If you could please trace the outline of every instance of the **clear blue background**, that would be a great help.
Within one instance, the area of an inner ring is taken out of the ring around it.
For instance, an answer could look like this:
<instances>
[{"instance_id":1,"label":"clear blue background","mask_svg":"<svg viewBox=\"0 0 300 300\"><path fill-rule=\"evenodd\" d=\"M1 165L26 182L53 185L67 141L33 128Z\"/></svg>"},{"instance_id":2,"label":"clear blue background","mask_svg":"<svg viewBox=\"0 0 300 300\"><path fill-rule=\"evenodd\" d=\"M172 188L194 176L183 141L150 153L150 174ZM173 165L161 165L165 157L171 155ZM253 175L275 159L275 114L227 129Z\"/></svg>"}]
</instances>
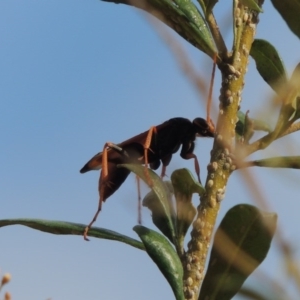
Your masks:
<instances>
[{"instance_id":1,"label":"clear blue background","mask_svg":"<svg viewBox=\"0 0 300 300\"><path fill-rule=\"evenodd\" d=\"M33 0L0 0L0 218L28 217L70 221L87 224L96 210L98 198L97 187L99 172L92 172L82 175L78 171L89 158L101 150L106 141L120 142L170 118L180 116L192 119L199 116L205 117L205 95L200 95L179 67L169 47L150 22L146 14L126 6L106 3L95 0L86 1L80 0L49 1ZM0 270L12 273L12 281L7 287L15 300L51 299L55 300L104 299L173 299L172 291L157 268L143 251L115 242L93 239L87 243L79 236L55 236L19 226L0 228ZM262 202L251 192L260 188L270 211L278 212L281 236L291 244L296 259L299 260L299 171L253 169L250 173L255 184L248 185L238 171L230 179L218 222L229 208L238 203L247 202L263 207ZM96 225L136 237L132 230L137 218L137 195L134 175L130 176L125 183L105 204ZM277 47L282 56L289 74L300 60L300 41L288 29L270 3L266 1L256 37L267 39ZM243 111L250 109L251 116L272 122L272 92L256 71L254 62L250 59L242 106ZM265 275L282 283L296 299L293 280L287 280L282 255L275 240L269 255L256 272L258 280L252 279L247 283L259 285ZM184 47L196 69L209 82L212 64L207 57L185 41L173 34L174 39ZM299 154L298 133L281 140L259 155L264 157L282 154ZM232 42L230 15L229 2L223 1L216 6L216 16L230 50ZM212 139L199 139L195 151L202 167L202 177L204 181ZM193 162L180 159L178 154L172 161L168 170L169 176L175 168L186 167L193 171ZM218 107L219 75L217 73L214 94L214 106ZM153 228L149 212L145 209L143 213L143 224ZM212 116L216 121L216 109Z\"/></svg>"}]
</instances>

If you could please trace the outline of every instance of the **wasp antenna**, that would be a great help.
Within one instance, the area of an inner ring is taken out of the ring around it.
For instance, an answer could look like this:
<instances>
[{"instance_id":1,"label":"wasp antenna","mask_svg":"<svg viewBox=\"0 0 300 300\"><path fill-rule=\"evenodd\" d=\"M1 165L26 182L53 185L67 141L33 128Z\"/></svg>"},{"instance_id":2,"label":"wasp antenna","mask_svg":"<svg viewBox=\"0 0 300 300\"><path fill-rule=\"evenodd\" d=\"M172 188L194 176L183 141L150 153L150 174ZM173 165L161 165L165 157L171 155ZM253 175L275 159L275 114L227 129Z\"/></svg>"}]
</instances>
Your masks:
<instances>
[{"instance_id":1,"label":"wasp antenna","mask_svg":"<svg viewBox=\"0 0 300 300\"><path fill-rule=\"evenodd\" d=\"M210 83L208 98L207 103L207 122L210 126L212 125L214 128L213 123L211 125L211 123L210 112L212 100L213 87L215 74L215 73L217 57L217 54L215 54L213 60L213 66L211 78Z\"/></svg>"}]
</instances>

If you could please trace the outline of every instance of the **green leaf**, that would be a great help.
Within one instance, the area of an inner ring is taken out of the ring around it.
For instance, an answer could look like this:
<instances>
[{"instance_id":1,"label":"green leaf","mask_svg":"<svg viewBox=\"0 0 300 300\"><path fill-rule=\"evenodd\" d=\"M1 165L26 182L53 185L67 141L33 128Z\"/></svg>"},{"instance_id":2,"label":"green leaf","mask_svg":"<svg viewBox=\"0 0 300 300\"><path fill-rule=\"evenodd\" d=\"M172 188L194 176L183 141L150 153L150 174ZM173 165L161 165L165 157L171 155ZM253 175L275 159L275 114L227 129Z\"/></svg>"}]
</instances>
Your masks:
<instances>
[{"instance_id":1,"label":"green leaf","mask_svg":"<svg viewBox=\"0 0 300 300\"><path fill-rule=\"evenodd\" d=\"M83 236L83 233L87 225L75 223L60 221L47 220L39 219L19 218L17 219L8 219L0 220L0 227L12 225L22 225L41 231L53 234L60 235L76 235ZM134 239L129 237L110 230L105 229L96 227L93 227L89 230L88 235L98 238L118 241L132 246L139 249L144 250L145 249L142 243Z\"/></svg>"},{"instance_id":2,"label":"green leaf","mask_svg":"<svg viewBox=\"0 0 300 300\"><path fill-rule=\"evenodd\" d=\"M264 131L270 133L272 130L269 124L264 121L256 119L251 118L251 119L253 123L253 129L256 131Z\"/></svg>"},{"instance_id":3,"label":"green leaf","mask_svg":"<svg viewBox=\"0 0 300 300\"><path fill-rule=\"evenodd\" d=\"M239 120L238 121L236 124L235 131L237 136L239 137L243 137L245 129L244 127L245 125L245 114L243 112L239 111L238 111L237 115Z\"/></svg>"},{"instance_id":4,"label":"green leaf","mask_svg":"<svg viewBox=\"0 0 300 300\"><path fill-rule=\"evenodd\" d=\"M247 162L246 161L247 166L257 166L262 167L281 168L285 168L300 169L300 156L283 156L281 157L275 157Z\"/></svg>"},{"instance_id":5,"label":"green leaf","mask_svg":"<svg viewBox=\"0 0 300 300\"><path fill-rule=\"evenodd\" d=\"M194 193L198 193L201 197L205 192L205 190L203 186L197 181L189 170L185 168L181 169L179 169L173 172L171 176L172 184L174 189L175 197L178 193L189 196Z\"/></svg>"},{"instance_id":6,"label":"green leaf","mask_svg":"<svg viewBox=\"0 0 300 300\"><path fill-rule=\"evenodd\" d=\"M300 118L300 101L299 97L300 93L300 62L295 68L292 74L290 81L291 88L289 89L294 89L295 91L296 97L292 98L291 105L294 110L295 110L294 115L292 115L292 117L294 121Z\"/></svg>"},{"instance_id":7,"label":"green leaf","mask_svg":"<svg viewBox=\"0 0 300 300\"><path fill-rule=\"evenodd\" d=\"M183 289L183 270L180 259L172 246L165 237L158 233L143 226L136 226L132 229L134 229L141 239L144 244L146 250L148 254L158 267L169 283L177 300L184 300Z\"/></svg>"},{"instance_id":8,"label":"green leaf","mask_svg":"<svg viewBox=\"0 0 300 300\"><path fill-rule=\"evenodd\" d=\"M263 12L263 11L260 6L259 6L257 2L259 1L255 0L240 0L241 3L249 8L257 11L261 13Z\"/></svg>"},{"instance_id":9,"label":"green leaf","mask_svg":"<svg viewBox=\"0 0 300 300\"><path fill-rule=\"evenodd\" d=\"M196 214L196 209L192 203L192 195L197 192L200 196L204 194L205 190L199 182L195 180L192 174L189 170L184 168L185 169L179 169L173 172L171 176L176 202L177 220L176 224L178 245L183 249L183 241L188 229L193 221Z\"/></svg>"},{"instance_id":10,"label":"green leaf","mask_svg":"<svg viewBox=\"0 0 300 300\"><path fill-rule=\"evenodd\" d=\"M165 212L160 200L159 199L153 190L151 190L144 198L142 202L144 206L150 209L152 213L152 218L153 222L160 231L167 237L168 237L171 242L174 243L175 241L169 226L168 225L168 217ZM164 181L165 187L169 192L170 194L174 194L172 183L168 181ZM172 202L171 201L171 197L169 197L169 203L171 211L171 216L173 221L175 218L175 213Z\"/></svg>"},{"instance_id":11,"label":"green leaf","mask_svg":"<svg viewBox=\"0 0 300 300\"><path fill-rule=\"evenodd\" d=\"M165 215L166 225L169 229L170 234L172 238L172 241L175 241L175 228L173 222L173 210L170 204L170 199L171 195L169 190L166 188L165 184L159 176L154 172L150 169L147 169L150 178L152 182L151 188L156 195L160 203L162 211L160 212L164 217ZM125 167L138 176L147 184L149 185L148 179L145 172L145 166L136 164L121 164L117 167Z\"/></svg>"},{"instance_id":12,"label":"green leaf","mask_svg":"<svg viewBox=\"0 0 300 300\"><path fill-rule=\"evenodd\" d=\"M122 4L131 5L148 12L170 27L186 40L197 48L205 53L213 59L217 51L211 35L202 16L193 3L189 0L179 0L175 1L167 0L116 0L103 0L101 1Z\"/></svg>"},{"instance_id":13,"label":"green leaf","mask_svg":"<svg viewBox=\"0 0 300 300\"><path fill-rule=\"evenodd\" d=\"M172 236L166 219L167 217L158 198L153 191L147 194L143 200L143 205L149 208L152 212L153 223L158 227L163 234L169 238L171 242L175 245L178 252L183 254L183 241L188 229L192 222L196 214L196 209L192 203L192 196L195 192L202 196L205 190L199 182L195 180L191 172L186 169L180 169L173 172L171 176L172 184L169 182L164 182L166 187L169 191L171 193L175 195L176 202L176 213L173 209L172 203L170 202L172 220L175 227L176 236L175 241Z\"/></svg>"},{"instance_id":14,"label":"green leaf","mask_svg":"<svg viewBox=\"0 0 300 300\"><path fill-rule=\"evenodd\" d=\"M300 0L271 0L272 3L277 10L285 21L293 33L299 37L300 39L300 24L299 20L300 10Z\"/></svg>"},{"instance_id":15,"label":"green leaf","mask_svg":"<svg viewBox=\"0 0 300 300\"><path fill-rule=\"evenodd\" d=\"M253 42L250 54L256 62L256 67L258 71L262 77L271 87L276 93L280 93L282 85L286 84L287 80L286 72L282 60L279 55L275 47L268 42L260 39L257 39Z\"/></svg>"},{"instance_id":16,"label":"green leaf","mask_svg":"<svg viewBox=\"0 0 300 300\"><path fill-rule=\"evenodd\" d=\"M265 258L269 250L272 238L275 232L277 219L277 215L273 213L266 213L262 212L252 205L240 204L230 209L225 216L220 225L215 235L214 241L207 272L200 292L199 300L207 299L214 300L229 300L237 293L246 279L258 266Z\"/></svg>"},{"instance_id":17,"label":"green leaf","mask_svg":"<svg viewBox=\"0 0 300 300\"><path fill-rule=\"evenodd\" d=\"M248 115L249 113L249 111L245 112L247 113L245 114L240 111L239 110L238 115L239 120L236 125L236 129L235 129L238 134L238 136L242 138L242 140L241 141L246 144L248 144L249 140L250 140L254 133L254 124L253 119L250 119Z\"/></svg>"},{"instance_id":18,"label":"green leaf","mask_svg":"<svg viewBox=\"0 0 300 300\"><path fill-rule=\"evenodd\" d=\"M235 130L238 137L243 137L247 142L252 137L253 131L262 131L271 132L272 130L270 126L265 122L257 119L249 118L249 115L242 112L243 111L238 111L237 115L239 120L236 124L236 126Z\"/></svg>"},{"instance_id":19,"label":"green leaf","mask_svg":"<svg viewBox=\"0 0 300 300\"><path fill-rule=\"evenodd\" d=\"M207 1L210 1L208 0L197 0L197 1L199 4L201 8L203 13L206 15L206 11Z\"/></svg>"},{"instance_id":20,"label":"green leaf","mask_svg":"<svg viewBox=\"0 0 300 300\"><path fill-rule=\"evenodd\" d=\"M298 64L295 69L290 79L287 83L282 89L281 97L282 99L282 104L279 116L274 131L274 136L276 137L288 129L290 125L300 117L299 105L300 83L299 85L300 79L300 64Z\"/></svg>"}]
</instances>

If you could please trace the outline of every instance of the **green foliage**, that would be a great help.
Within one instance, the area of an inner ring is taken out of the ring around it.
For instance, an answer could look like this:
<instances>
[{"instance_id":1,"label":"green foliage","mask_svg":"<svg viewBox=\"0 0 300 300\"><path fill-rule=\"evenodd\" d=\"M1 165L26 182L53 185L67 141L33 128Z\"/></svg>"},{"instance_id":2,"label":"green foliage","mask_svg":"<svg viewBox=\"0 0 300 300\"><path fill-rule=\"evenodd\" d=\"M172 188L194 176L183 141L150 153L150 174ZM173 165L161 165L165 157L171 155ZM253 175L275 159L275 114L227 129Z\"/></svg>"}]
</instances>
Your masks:
<instances>
[{"instance_id":1,"label":"green foliage","mask_svg":"<svg viewBox=\"0 0 300 300\"><path fill-rule=\"evenodd\" d=\"M194 219L196 214L196 210L192 203L192 197L195 192L200 196L205 192L205 190L200 183L196 181L189 170L185 169L180 169L172 172L171 178L174 190L176 209L177 214L176 217L176 225L177 239L181 249L183 249L183 242L188 230Z\"/></svg>"},{"instance_id":2,"label":"green foliage","mask_svg":"<svg viewBox=\"0 0 300 300\"><path fill-rule=\"evenodd\" d=\"M281 156L279 157L274 157L265 159L250 161L248 166L271 167L269 168L285 168L296 169L300 169L300 156Z\"/></svg>"},{"instance_id":3,"label":"green foliage","mask_svg":"<svg viewBox=\"0 0 300 300\"><path fill-rule=\"evenodd\" d=\"M289 27L293 33L299 37L300 37L300 25L299 21L300 7L300 1L298 0L283 0L285 1L279 0L271 0L271 1L274 6L278 11Z\"/></svg>"},{"instance_id":4,"label":"green foliage","mask_svg":"<svg viewBox=\"0 0 300 300\"><path fill-rule=\"evenodd\" d=\"M183 274L183 268L180 258L184 256L183 240L189 227L195 216L196 212L191 202L192 196L195 192L202 195L206 192L201 185L195 180L190 172L186 169L177 170L171 175L172 183L165 184L153 171L148 169L150 177L153 181L152 194L146 196L144 201L151 202L152 214L160 216L160 221L154 224L171 240L170 233L173 229L175 233L173 240L174 248L163 235L143 226L135 226L134 229L143 243L129 237L107 229L92 227L89 232L89 236L102 239L115 240L132 246L141 250L145 250L158 267L169 283L177 300L184 299L182 282ZM230 299L220 297L220 293L224 293L224 286L220 280L221 276L225 276L226 285L231 287L230 294L235 294L241 286L241 279L247 277L263 259L267 254L275 228L276 216L272 214L263 214L253 206L241 205L230 210L224 218L216 235L210 262L218 257L219 265L210 263L204 285L206 294L211 288L211 284L215 284L216 280L220 283L217 290L213 289L214 293L217 297L211 299ZM0 227L12 225L22 225L45 232L58 235L82 235L86 225L67 222L36 219L9 219L0 221ZM257 260L255 266L245 274L241 275L242 270L236 270L233 262L241 251L247 252L248 255ZM219 241L218 232L234 243L236 250L231 253L236 255L229 260L221 259L216 247L229 242ZM125 167L139 175L148 183L144 166L138 165L123 165L119 167ZM171 208L167 199L171 195L170 191L174 191L176 207L176 212ZM172 212L171 222L171 229L162 229L163 223L167 221ZM228 279L233 275L241 278L228 284ZM272 226L271 230L266 231L265 224ZM236 230L241 228L245 230Z\"/></svg>"},{"instance_id":5,"label":"green foliage","mask_svg":"<svg viewBox=\"0 0 300 300\"><path fill-rule=\"evenodd\" d=\"M192 1L188 0L175 1L165 0L134 1L127 0L101 0L105 2L111 2L121 4L131 5L146 11L156 17L170 27L191 44L211 57L217 52L211 35L209 30L208 30L206 22L197 8Z\"/></svg>"},{"instance_id":6,"label":"green foliage","mask_svg":"<svg viewBox=\"0 0 300 300\"><path fill-rule=\"evenodd\" d=\"M268 253L273 236L275 232L277 218L276 214L270 213L264 213L260 211L255 207L251 205L241 204L230 209L226 214L216 232L206 275L200 292L199 300L209 299L214 300L229 300L239 291L242 285L247 278L264 259Z\"/></svg>"},{"instance_id":7,"label":"green foliage","mask_svg":"<svg viewBox=\"0 0 300 300\"><path fill-rule=\"evenodd\" d=\"M175 246L179 254L182 255L184 251L183 248L183 244L185 236L196 214L196 210L192 203L192 195L196 193L202 196L205 191L203 187L196 181L190 171L186 169L180 169L172 172L171 179L172 183L168 182L164 182L166 191L168 191L175 196L175 206L169 197L169 212L165 212L161 204L158 194L154 193L154 189L146 195L143 201L143 205L151 209L153 222L156 226ZM172 223L172 229L173 227L176 235L172 238L171 231L167 225L167 221L168 215L171 215ZM145 167L139 166L140 169Z\"/></svg>"},{"instance_id":8,"label":"green foliage","mask_svg":"<svg viewBox=\"0 0 300 300\"><path fill-rule=\"evenodd\" d=\"M156 211L159 216L156 218L163 220L163 231L173 243L176 239L176 232L173 219L174 218L173 213L172 207L170 201L170 192L161 179L156 173L149 169L148 168L148 173L151 178L147 178L145 171L145 167L141 165L134 165L124 164L119 167L125 167L136 174L148 184L149 184L149 179L153 182L151 187L158 201L157 205L155 206L159 208Z\"/></svg>"},{"instance_id":9,"label":"green foliage","mask_svg":"<svg viewBox=\"0 0 300 300\"><path fill-rule=\"evenodd\" d=\"M184 300L182 280L183 274L183 269L179 258L177 254L174 249L168 241L164 236L152 230L142 226L135 226L134 229L141 239L143 243L148 254L158 267L169 283L172 289L177 300Z\"/></svg>"},{"instance_id":10,"label":"green foliage","mask_svg":"<svg viewBox=\"0 0 300 300\"><path fill-rule=\"evenodd\" d=\"M153 171L141 165L129 164L117 165L133 172L150 186L151 192L144 198L143 205L151 209L153 222L162 234L142 226L135 226L134 230L139 236L141 242L110 230L93 227L89 232L89 236L118 241L146 251L170 284L176 299L197 299L211 238L221 203L225 192L229 177L237 168L228 152L242 150L242 158L265 148L275 140L297 129L293 128L294 122L300 118L300 65L296 66L295 70L289 80L284 65L275 47L265 40L259 39L254 40L258 17L262 10L262 0L233 0L233 27L234 43L231 50L228 50L213 14L217 0L198 0L202 11L190 0L103 0L103 1L130 5L146 11L160 20L201 51L216 60L222 76L222 83L220 95L220 109L215 141L211 154L212 156L205 188L193 178L192 174L186 169L176 170L171 177L171 182L165 182ZM268 252L275 232L277 217L275 213L266 213L251 205L241 204L229 209L215 235L209 263L204 281L198 299L210 299L225 300L230 299L240 291L244 282L265 258ZM276 93L279 100L279 115L274 129L264 122L239 111L249 53L253 58L260 75ZM66 222L35 219L0 219L0 227L18 224L49 233L63 235L82 235L86 225ZM293 32L300 38L300 0L272 0L273 4ZM240 163L241 167L256 166L278 168L300 168L300 156L284 157L260 159ZM184 240L192 223L191 239L186 250ZM192 197L195 193L200 196L199 207L195 208L192 202ZM265 135L251 143L256 131L266 131ZM236 145L231 143L236 132Z\"/></svg>"},{"instance_id":11,"label":"green foliage","mask_svg":"<svg viewBox=\"0 0 300 300\"><path fill-rule=\"evenodd\" d=\"M175 225L176 227L175 220L175 213L172 201L171 200L171 194L173 194L173 186L169 181L164 182L166 191L169 196L168 200L169 204L169 214L171 214L172 222L172 226L169 226L168 215L164 212L164 208L161 203L160 198L156 195L154 191L150 191L144 198L142 202L144 206L148 208L152 213L152 220L154 225L173 243L175 243L176 237L175 230L176 232ZM174 234L173 236L172 231Z\"/></svg>"},{"instance_id":12,"label":"green foliage","mask_svg":"<svg viewBox=\"0 0 300 300\"><path fill-rule=\"evenodd\" d=\"M245 114L241 111L239 111L237 115L239 120L237 121L235 129L237 142L239 142L248 143L255 131L261 131L270 132L272 131L269 125L265 122L261 120L250 118L248 113Z\"/></svg>"},{"instance_id":13,"label":"green foliage","mask_svg":"<svg viewBox=\"0 0 300 300\"><path fill-rule=\"evenodd\" d=\"M258 12L263 12L263 11L259 5L258 2L260 1L256 0L241 0L240 2L244 5Z\"/></svg>"},{"instance_id":14,"label":"green foliage","mask_svg":"<svg viewBox=\"0 0 300 300\"><path fill-rule=\"evenodd\" d=\"M274 46L267 41L259 39L256 39L252 45L250 54L256 62L256 66L258 71L262 77L271 87L275 92L280 93L281 86L287 83L287 77L284 65L277 51Z\"/></svg>"},{"instance_id":15,"label":"green foliage","mask_svg":"<svg viewBox=\"0 0 300 300\"><path fill-rule=\"evenodd\" d=\"M6 219L0 220L0 227L15 225L22 225L30 228L48 233L59 235L77 235L82 236L86 225L82 224L68 222L62 221L58 221L39 219L21 218L16 219ZM144 250L144 247L142 243L134 239L129 237L110 230L96 227L92 227L89 232L89 236L104 239L118 241L132 246L139 249Z\"/></svg>"}]
</instances>

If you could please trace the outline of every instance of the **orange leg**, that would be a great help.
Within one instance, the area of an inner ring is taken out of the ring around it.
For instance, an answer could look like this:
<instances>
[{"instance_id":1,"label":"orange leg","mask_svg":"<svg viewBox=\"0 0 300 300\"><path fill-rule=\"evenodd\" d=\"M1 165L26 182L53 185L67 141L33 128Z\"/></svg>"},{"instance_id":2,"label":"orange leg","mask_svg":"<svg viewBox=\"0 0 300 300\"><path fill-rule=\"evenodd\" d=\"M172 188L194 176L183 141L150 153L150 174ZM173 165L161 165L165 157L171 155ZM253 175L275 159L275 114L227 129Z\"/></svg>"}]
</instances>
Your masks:
<instances>
[{"instance_id":1,"label":"orange leg","mask_svg":"<svg viewBox=\"0 0 300 300\"><path fill-rule=\"evenodd\" d=\"M147 181L148 184L151 188L153 185L153 183L149 175L148 168L149 163L148 160L148 151L152 151L150 147L152 139L153 133L156 134L157 134L157 130L155 126L152 126L148 132L145 143L144 144L144 154L145 170L145 174Z\"/></svg>"},{"instance_id":2,"label":"orange leg","mask_svg":"<svg viewBox=\"0 0 300 300\"><path fill-rule=\"evenodd\" d=\"M196 155L194 154L192 154L192 156L194 159L194 163L195 169L198 179L198 180L201 185L200 172L200 166Z\"/></svg>"},{"instance_id":3,"label":"orange leg","mask_svg":"<svg viewBox=\"0 0 300 300\"><path fill-rule=\"evenodd\" d=\"M149 129L144 145L144 163L145 167L144 171L147 181L148 184L151 188L153 185L153 183L149 175L148 168L149 163L148 158L148 151L152 151L150 147L152 139L153 133L157 133L156 127L154 126L153 126ZM137 176L136 176L138 191L138 224L141 224L142 222L142 218L141 211L142 207L141 200L140 181L139 177Z\"/></svg>"},{"instance_id":4,"label":"orange leg","mask_svg":"<svg viewBox=\"0 0 300 300\"><path fill-rule=\"evenodd\" d=\"M161 176L162 180L166 175L166 166L163 165L162 167Z\"/></svg>"},{"instance_id":5,"label":"orange leg","mask_svg":"<svg viewBox=\"0 0 300 300\"><path fill-rule=\"evenodd\" d=\"M197 156L193 153L189 153L182 156L184 159L189 159L193 158L194 159L194 163L195 171L197 175L199 183L201 184L200 173L200 167Z\"/></svg>"},{"instance_id":6,"label":"orange leg","mask_svg":"<svg viewBox=\"0 0 300 300\"><path fill-rule=\"evenodd\" d=\"M104 197L103 193L104 193L103 187L102 189L101 187L101 183L104 181L108 174L108 156L107 152L110 147L119 151L123 150L122 149L113 143L108 142L104 144L102 155L102 169L100 177L100 193L98 208L92 220L85 229L83 235L85 240L88 241L90 240L87 237L88 232L91 227L95 222L102 208L102 204Z\"/></svg>"},{"instance_id":7,"label":"orange leg","mask_svg":"<svg viewBox=\"0 0 300 300\"><path fill-rule=\"evenodd\" d=\"M140 183L140 179L137 175L136 177L138 192L138 224L141 225L142 223L142 215L141 211L142 209L141 196Z\"/></svg>"}]
</instances>

